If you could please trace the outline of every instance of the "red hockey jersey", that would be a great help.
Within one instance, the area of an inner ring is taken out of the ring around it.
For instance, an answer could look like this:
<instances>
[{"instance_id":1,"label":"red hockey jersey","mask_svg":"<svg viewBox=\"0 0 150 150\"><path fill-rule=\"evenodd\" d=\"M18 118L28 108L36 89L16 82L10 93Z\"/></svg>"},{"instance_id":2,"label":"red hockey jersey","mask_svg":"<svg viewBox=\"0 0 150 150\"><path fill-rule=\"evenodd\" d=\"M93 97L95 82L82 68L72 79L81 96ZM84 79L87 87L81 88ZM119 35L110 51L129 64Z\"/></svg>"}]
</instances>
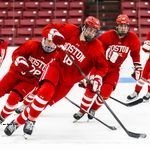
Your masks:
<instances>
[{"instance_id":1,"label":"red hockey jersey","mask_svg":"<svg viewBox=\"0 0 150 150\"><path fill-rule=\"evenodd\" d=\"M140 42L136 34L132 32L129 31L127 35L123 38L119 39L119 37L116 32L115 30L109 30L104 33L98 38L103 44L104 49L106 57L109 63L110 68L115 68L115 67L119 68L124 61L128 55L129 52L131 56L134 63L139 63L140 61Z\"/></svg>"},{"instance_id":2,"label":"red hockey jersey","mask_svg":"<svg viewBox=\"0 0 150 150\"><path fill-rule=\"evenodd\" d=\"M29 69L25 75L20 74L22 73L17 73L20 79L21 78L31 80L39 80L39 78L46 67L47 63L52 59L57 52L56 51L49 53L44 52L43 48L42 47L41 42L33 40L29 40L22 45L13 52L12 59L13 62L10 68L10 69L15 70L17 71L16 67L14 63L16 59L18 56L22 56L26 58L27 62L29 65Z\"/></svg>"},{"instance_id":3,"label":"red hockey jersey","mask_svg":"<svg viewBox=\"0 0 150 150\"><path fill-rule=\"evenodd\" d=\"M80 39L81 29L77 26L70 24L49 24L44 28L43 33L47 32L47 33L53 28L57 29L65 38L66 40L64 47L65 45L65 51L61 50L59 52L56 58L57 62L58 60L62 67L61 66L61 71L60 69L62 81L64 81L66 85L67 84L71 85L83 79L83 77L81 73L73 63L70 58L71 57L74 61L81 69L84 73L85 74L87 75L93 67L95 67L97 72L95 72L101 76L104 76L106 73L108 69L108 65L104 55L103 53L103 49L102 45L100 41L96 39L89 42L81 41ZM69 53L69 58L67 54L67 53Z\"/></svg>"}]
</instances>

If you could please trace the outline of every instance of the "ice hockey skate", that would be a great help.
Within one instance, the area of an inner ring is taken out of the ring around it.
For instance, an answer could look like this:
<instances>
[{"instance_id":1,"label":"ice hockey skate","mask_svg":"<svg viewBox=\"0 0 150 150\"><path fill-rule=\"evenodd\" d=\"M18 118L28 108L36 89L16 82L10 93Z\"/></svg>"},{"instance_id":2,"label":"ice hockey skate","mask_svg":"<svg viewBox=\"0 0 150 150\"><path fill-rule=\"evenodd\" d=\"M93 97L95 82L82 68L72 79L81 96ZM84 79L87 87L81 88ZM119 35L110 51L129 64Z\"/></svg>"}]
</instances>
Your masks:
<instances>
[{"instance_id":1,"label":"ice hockey skate","mask_svg":"<svg viewBox=\"0 0 150 150\"><path fill-rule=\"evenodd\" d=\"M89 120L93 119L93 118L95 115L95 110L91 109L89 111L88 118Z\"/></svg>"},{"instance_id":2,"label":"ice hockey skate","mask_svg":"<svg viewBox=\"0 0 150 150\"><path fill-rule=\"evenodd\" d=\"M149 92L144 96L143 97L143 102L148 102L150 99L150 93Z\"/></svg>"},{"instance_id":3,"label":"ice hockey skate","mask_svg":"<svg viewBox=\"0 0 150 150\"><path fill-rule=\"evenodd\" d=\"M127 101L133 101L137 99L138 97L138 93L134 91L133 93L127 96Z\"/></svg>"},{"instance_id":4,"label":"ice hockey skate","mask_svg":"<svg viewBox=\"0 0 150 150\"><path fill-rule=\"evenodd\" d=\"M1 125L4 121L4 119L1 115L0 117L0 123Z\"/></svg>"},{"instance_id":5,"label":"ice hockey skate","mask_svg":"<svg viewBox=\"0 0 150 150\"><path fill-rule=\"evenodd\" d=\"M15 121L14 119L10 124L8 124L4 130L4 133L8 136L12 135L13 133L19 126Z\"/></svg>"},{"instance_id":6,"label":"ice hockey skate","mask_svg":"<svg viewBox=\"0 0 150 150\"><path fill-rule=\"evenodd\" d=\"M15 112L18 114L22 113L23 111L27 106L23 104L24 105L22 105L19 107L15 109Z\"/></svg>"},{"instance_id":7,"label":"ice hockey skate","mask_svg":"<svg viewBox=\"0 0 150 150\"><path fill-rule=\"evenodd\" d=\"M81 119L84 115L84 113L81 113L80 111L76 113L73 115L73 116L75 120L73 121L74 123Z\"/></svg>"},{"instance_id":8,"label":"ice hockey skate","mask_svg":"<svg viewBox=\"0 0 150 150\"><path fill-rule=\"evenodd\" d=\"M33 121L27 120L25 124L23 129L24 133L24 138L27 139L28 139L29 135L31 135L32 134L35 122L36 121Z\"/></svg>"}]
</instances>

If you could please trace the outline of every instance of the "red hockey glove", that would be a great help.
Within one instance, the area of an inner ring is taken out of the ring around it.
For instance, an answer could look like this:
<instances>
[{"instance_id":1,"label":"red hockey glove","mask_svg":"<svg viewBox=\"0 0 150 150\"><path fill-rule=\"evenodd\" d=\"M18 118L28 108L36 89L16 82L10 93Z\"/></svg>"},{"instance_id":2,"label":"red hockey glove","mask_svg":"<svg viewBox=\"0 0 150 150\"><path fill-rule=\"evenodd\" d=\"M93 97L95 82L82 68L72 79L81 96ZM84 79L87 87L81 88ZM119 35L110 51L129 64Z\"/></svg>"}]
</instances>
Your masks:
<instances>
[{"instance_id":1,"label":"red hockey glove","mask_svg":"<svg viewBox=\"0 0 150 150\"><path fill-rule=\"evenodd\" d=\"M22 56L18 56L15 61L14 63L19 73L20 71L22 75L23 73L23 75L28 71L29 67L28 63L27 62L26 58L25 58Z\"/></svg>"},{"instance_id":2,"label":"red hockey glove","mask_svg":"<svg viewBox=\"0 0 150 150\"><path fill-rule=\"evenodd\" d=\"M52 42L56 45L63 45L65 43L65 39L63 35L56 29L51 29L48 35L48 39L52 41L54 41Z\"/></svg>"},{"instance_id":3,"label":"red hockey glove","mask_svg":"<svg viewBox=\"0 0 150 150\"><path fill-rule=\"evenodd\" d=\"M150 53L150 40L146 40L142 46L143 51L148 52Z\"/></svg>"},{"instance_id":4,"label":"red hockey glove","mask_svg":"<svg viewBox=\"0 0 150 150\"><path fill-rule=\"evenodd\" d=\"M135 63L134 66L134 71L132 75L132 76L135 80L139 80L141 78L142 74L142 68L141 64L137 63Z\"/></svg>"},{"instance_id":5,"label":"red hockey glove","mask_svg":"<svg viewBox=\"0 0 150 150\"><path fill-rule=\"evenodd\" d=\"M102 77L98 75L95 75L93 80L91 80L92 86L92 91L95 92L100 91L100 90L102 83Z\"/></svg>"}]
</instances>

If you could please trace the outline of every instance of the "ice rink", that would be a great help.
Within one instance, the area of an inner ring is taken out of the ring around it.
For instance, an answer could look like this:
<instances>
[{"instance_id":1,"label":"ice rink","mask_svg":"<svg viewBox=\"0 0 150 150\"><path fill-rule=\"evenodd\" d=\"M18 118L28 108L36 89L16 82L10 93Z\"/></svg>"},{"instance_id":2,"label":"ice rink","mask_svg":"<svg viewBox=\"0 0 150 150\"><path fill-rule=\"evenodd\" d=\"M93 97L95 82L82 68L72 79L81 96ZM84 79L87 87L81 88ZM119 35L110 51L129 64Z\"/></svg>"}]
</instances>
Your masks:
<instances>
[{"instance_id":1,"label":"ice rink","mask_svg":"<svg viewBox=\"0 0 150 150\"><path fill-rule=\"evenodd\" d=\"M96 117L108 124L117 127L117 130L113 131L109 129L97 121L93 119L92 121L87 122L87 114L81 120L74 124L73 114L78 111L78 108L69 102L64 98L52 107L48 107L41 115L38 119L35 126L33 134L28 140L24 140L22 127L16 130L16 131L13 135L9 137L5 135L3 131L5 127L4 125L0 125L0 145L3 145L5 149L9 148L9 149L13 148L22 149L28 148L43 149L64 149L75 150L82 149L87 150L91 150L120 149L134 149L132 148L141 149L147 149L150 145L150 102L140 104L133 107L127 107L120 104L110 99L106 101L107 103L121 121L126 128L130 131L138 133L146 133L147 137L144 139L136 139L128 136L122 128L104 105L96 112ZM135 82L127 82L129 81L133 81L128 78L130 73L129 68L125 67L128 71L124 70L121 70L121 77L120 81L112 95L114 97L126 103L126 98L128 94L132 93L134 88ZM79 105L84 92L84 89L78 87L77 83L66 96ZM0 78L6 73L11 62L11 51L9 51L7 55L4 63L0 70ZM4 105L8 95L3 96L5 97L0 98L0 109ZM8 118L5 123L8 123L17 116L13 114L13 115ZM141 96L146 93L146 85L145 85L140 95ZM122 79L127 76L128 81L124 82ZM123 65L128 66L126 63Z\"/></svg>"}]
</instances>

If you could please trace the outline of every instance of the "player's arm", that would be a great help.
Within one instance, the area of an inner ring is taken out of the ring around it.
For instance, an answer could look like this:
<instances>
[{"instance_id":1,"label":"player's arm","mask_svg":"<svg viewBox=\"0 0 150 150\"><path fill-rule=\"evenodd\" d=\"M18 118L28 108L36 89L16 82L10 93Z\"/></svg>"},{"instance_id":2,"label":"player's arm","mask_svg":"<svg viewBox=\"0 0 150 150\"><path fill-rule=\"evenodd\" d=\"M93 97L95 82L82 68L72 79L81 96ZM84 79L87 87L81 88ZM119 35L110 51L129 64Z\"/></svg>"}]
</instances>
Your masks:
<instances>
[{"instance_id":1,"label":"player's arm","mask_svg":"<svg viewBox=\"0 0 150 150\"><path fill-rule=\"evenodd\" d=\"M93 52L95 53L93 57L93 61L94 67L91 71L90 76L89 78L92 84L92 90L95 92L100 90L102 83L102 79L108 71L108 63L105 57L103 48L101 44L98 44L96 48L95 46L96 50Z\"/></svg>"},{"instance_id":2,"label":"player's arm","mask_svg":"<svg viewBox=\"0 0 150 150\"><path fill-rule=\"evenodd\" d=\"M28 61L27 59L30 53L30 44L33 44L29 41L27 42L26 42L15 50L12 55L12 63L14 66L16 71L17 70L19 72L23 72L24 75L24 72L28 71L29 67Z\"/></svg>"},{"instance_id":3,"label":"player's arm","mask_svg":"<svg viewBox=\"0 0 150 150\"><path fill-rule=\"evenodd\" d=\"M48 24L42 31L42 36L47 38L49 41L53 42L56 46L61 45L63 45L65 43L65 39L64 35L60 32L60 28L64 25L60 24Z\"/></svg>"}]
</instances>

